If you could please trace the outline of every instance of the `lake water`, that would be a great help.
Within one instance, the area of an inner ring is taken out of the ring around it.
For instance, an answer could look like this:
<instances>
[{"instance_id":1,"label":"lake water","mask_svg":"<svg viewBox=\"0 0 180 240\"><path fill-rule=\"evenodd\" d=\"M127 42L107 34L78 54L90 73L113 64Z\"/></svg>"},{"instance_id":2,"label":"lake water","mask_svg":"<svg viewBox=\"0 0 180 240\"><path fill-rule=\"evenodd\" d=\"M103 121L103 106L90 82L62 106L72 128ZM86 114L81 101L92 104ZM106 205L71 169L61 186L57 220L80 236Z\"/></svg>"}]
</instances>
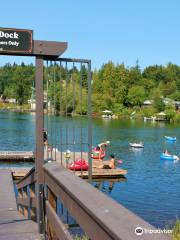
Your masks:
<instances>
[{"instance_id":1,"label":"lake water","mask_svg":"<svg viewBox=\"0 0 180 240\"><path fill-rule=\"evenodd\" d=\"M108 139L111 143L108 149L108 154L113 153L116 155L116 159L120 159L124 162L119 166L128 170L127 179L126 181L116 183L109 190L109 183L106 181L100 184L101 190L120 203L155 226L163 228L172 225L177 218L180 218L180 161L175 163L170 161L160 161L160 154L165 148L174 154L180 156L180 130L178 125L173 125L162 123L145 123L141 121L122 120L98 119L93 121L93 145ZM25 114L9 113L0 113L0 131L1 135L0 142L0 150L34 150L35 142L35 116L30 114ZM142 141L144 142L144 149L134 150L129 147L129 142ZM165 142L164 135L176 136L178 140L174 143ZM69 120L69 128L71 120L79 125L79 119ZM84 120L84 133L85 135L87 125L86 120ZM56 117L56 125L63 121ZM98 182L93 185L99 186Z\"/></svg>"}]
</instances>

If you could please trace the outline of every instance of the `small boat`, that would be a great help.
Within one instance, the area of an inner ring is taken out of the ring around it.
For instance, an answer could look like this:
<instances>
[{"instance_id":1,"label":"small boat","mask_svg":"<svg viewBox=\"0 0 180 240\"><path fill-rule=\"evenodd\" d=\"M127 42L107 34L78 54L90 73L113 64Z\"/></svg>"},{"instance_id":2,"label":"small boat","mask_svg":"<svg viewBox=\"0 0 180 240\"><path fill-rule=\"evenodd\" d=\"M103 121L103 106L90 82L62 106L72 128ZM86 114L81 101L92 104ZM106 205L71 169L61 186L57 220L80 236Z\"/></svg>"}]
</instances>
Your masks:
<instances>
[{"instance_id":1,"label":"small boat","mask_svg":"<svg viewBox=\"0 0 180 240\"><path fill-rule=\"evenodd\" d=\"M179 157L175 155L174 155L163 153L160 154L160 159L163 160L170 160L174 161L175 160L179 160Z\"/></svg>"},{"instance_id":2,"label":"small boat","mask_svg":"<svg viewBox=\"0 0 180 240\"><path fill-rule=\"evenodd\" d=\"M129 143L130 147L137 148L144 148L144 146L142 142L138 143Z\"/></svg>"},{"instance_id":3,"label":"small boat","mask_svg":"<svg viewBox=\"0 0 180 240\"><path fill-rule=\"evenodd\" d=\"M166 136L165 135L165 139L168 141L174 141L172 142L176 141L176 137Z\"/></svg>"},{"instance_id":4,"label":"small boat","mask_svg":"<svg viewBox=\"0 0 180 240\"><path fill-rule=\"evenodd\" d=\"M144 117L144 122L148 121L152 121L155 122L156 118L157 117L152 117L154 116L150 117Z\"/></svg>"}]
</instances>

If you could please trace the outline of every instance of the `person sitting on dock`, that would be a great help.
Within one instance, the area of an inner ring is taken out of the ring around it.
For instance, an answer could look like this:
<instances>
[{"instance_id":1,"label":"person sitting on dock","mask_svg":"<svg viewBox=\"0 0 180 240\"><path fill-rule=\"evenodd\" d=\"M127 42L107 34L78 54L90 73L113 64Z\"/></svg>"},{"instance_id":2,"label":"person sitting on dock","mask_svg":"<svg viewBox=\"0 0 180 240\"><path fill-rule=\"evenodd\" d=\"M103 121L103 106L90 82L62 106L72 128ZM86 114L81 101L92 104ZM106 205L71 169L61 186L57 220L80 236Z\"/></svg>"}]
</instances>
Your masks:
<instances>
[{"instance_id":1,"label":"person sitting on dock","mask_svg":"<svg viewBox=\"0 0 180 240\"><path fill-rule=\"evenodd\" d=\"M110 155L111 159L110 158L109 163L110 164L106 165L107 164L103 165L103 169L115 169L115 155L113 154Z\"/></svg>"},{"instance_id":2,"label":"person sitting on dock","mask_svg":"<svg viewBox=\"0 0 180 240\"><path fill-rule=\"evenodd\" d=\"M116 155L112 154L110 155L111 159L107 161L107 164L103 163L103 161L99 162L96 166L96 168L103 169L115 169L115 156Z\"/></svg>"}]
</instances>

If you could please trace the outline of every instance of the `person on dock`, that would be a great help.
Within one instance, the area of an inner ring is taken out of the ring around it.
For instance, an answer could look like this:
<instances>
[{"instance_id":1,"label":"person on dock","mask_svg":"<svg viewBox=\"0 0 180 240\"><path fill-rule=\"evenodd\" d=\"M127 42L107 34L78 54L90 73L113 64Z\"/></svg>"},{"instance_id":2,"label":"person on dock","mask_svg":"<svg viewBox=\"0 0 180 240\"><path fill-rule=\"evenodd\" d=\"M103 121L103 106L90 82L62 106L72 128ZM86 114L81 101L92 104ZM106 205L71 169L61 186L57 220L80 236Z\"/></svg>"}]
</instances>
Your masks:
<instances>
[{"instance_id":1,"label":"person on dock","mask_svg":"<svg viewBox=\"0 0 180 240\"><path fill-rule=\"evenodd\" d=\"M109 164L107 165L103 165L103 169L115 169L115 155L113 154L110 155L111 159L109 160Z\"/></svg>"},{"instance_id":2,"label":"person on dock","mask_svg":"<svg viewBox=\"0 0 180 240\"><path fill-rule=\"evenodd\" d=\"M96 146L96 151L98 151L98 159L101 160L102 159L102 155L104 152L100 146L98 146L100 145Z\"/></svg>"},{"instance_id":3,"label":"person on dock","mask_svg":"<svg viewBox=\"0 0 180 240\"><path fill-rule=\"evenodd\" d=\"M43 131L43 137L44 147L47 148L48 144L48 139L47 130L45 128Z\"/></svg>"},{"instance_id":4,"label":"person on dock","mask_svg":"<svg viewBox=\"0 0 180 240\"><path fill-rule=\"evenodd\" d=\"M115 169L115 155L113 154L110 155L111 158L108 162L108 164L104 164L103 161L101 163L97 163L99 164L95 167L97 168L102 169Z\"/></svg>"},{"instance_id":5,"label":"person on dock","mask_svg":"<svg viewBox=\"0 0 180 240\"><path fill-rule=\"evenodd\" d=\"M97 145L103 150L104 152L106 148L110 143L110 141L105 141L107 142L103 142Z\"/></svg>"}]
</instances>

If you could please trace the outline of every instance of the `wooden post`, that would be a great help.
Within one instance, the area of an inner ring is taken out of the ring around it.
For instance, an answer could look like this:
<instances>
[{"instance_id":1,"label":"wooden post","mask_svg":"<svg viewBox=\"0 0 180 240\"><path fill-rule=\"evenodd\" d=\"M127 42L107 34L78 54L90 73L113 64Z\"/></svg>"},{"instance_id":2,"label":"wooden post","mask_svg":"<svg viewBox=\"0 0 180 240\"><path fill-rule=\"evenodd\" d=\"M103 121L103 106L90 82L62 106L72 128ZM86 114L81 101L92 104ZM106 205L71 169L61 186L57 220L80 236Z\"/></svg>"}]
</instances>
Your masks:
<instances>
[{"instance_id":1,"label":"wooden post","mask_svg":"<svg viewBox=\"0 0 180 240\"><path fill-rule=\"evenodd\" d=\"M43 185L44 181L43 176L43 170L44 154L43 133L43 57L41 56L37 56L36 59L36 154L35 165L35 169L37 176L36 188L37 204L36 209L38 228L39 226L39 233L44 234L44 217L43 196Z\"/></svg>"}]
</instances>

